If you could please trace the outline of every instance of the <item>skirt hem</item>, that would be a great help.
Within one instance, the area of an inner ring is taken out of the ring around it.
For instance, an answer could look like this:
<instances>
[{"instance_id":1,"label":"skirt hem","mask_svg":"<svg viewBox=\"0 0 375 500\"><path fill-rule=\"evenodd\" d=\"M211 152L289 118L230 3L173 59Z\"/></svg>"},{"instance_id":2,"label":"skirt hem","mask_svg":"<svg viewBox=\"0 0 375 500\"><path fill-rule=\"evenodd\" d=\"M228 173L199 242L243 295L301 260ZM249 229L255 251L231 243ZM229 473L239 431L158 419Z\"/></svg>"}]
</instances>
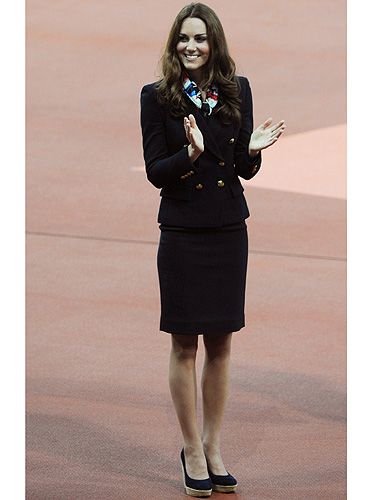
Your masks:
<instances>
[{"instance_id":1,"label":"skirt hem","mask_svg":"<svg viewBox=\"0 0 375 500\"><path fill-rule=\"evenodd\" d=\"M233 321L227 323L221 322L215 326L213 322L201 323L197 322L194 326L180 323L181 322L164 322L166 321L160 323L160 331L172 334L181 334L192 335L215 334L219 335L238 331L245 327L245 322L238 323L234 323Z\"/></svg>"}]
</instances>

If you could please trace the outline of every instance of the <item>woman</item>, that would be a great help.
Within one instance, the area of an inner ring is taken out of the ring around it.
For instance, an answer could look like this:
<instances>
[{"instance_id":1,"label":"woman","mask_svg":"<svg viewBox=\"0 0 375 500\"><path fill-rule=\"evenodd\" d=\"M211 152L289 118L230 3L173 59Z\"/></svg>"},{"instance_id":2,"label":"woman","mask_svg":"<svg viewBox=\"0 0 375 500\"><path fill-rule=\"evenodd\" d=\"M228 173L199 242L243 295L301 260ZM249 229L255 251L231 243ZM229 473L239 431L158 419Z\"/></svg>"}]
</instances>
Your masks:
<instances>
[{"instance_id":1,"label":"woman","mask_svg":"<svg viewBox=\"0 0 375 500\"><path fill-rule=\"evenodd\" d=\"M222 25L214 11L203 3L192 3L182 9L173 23L162 59L162 77L159 81L143 86L141 93L141 122L147 179L160 191L161 201L158 216L160 236L157 258L161 305L160 329L172 335L169 371L169 385L184 442L180 455L185 491L190 496L209 496L212 491L235 491L238 481L225 469L220 450L220 431L225 404L228 395L229 367L232 333L243 328L248 245L246 218L250 216L239 177L250 179L258 172L261 164L261 151L275 143L285 129L284 120L272 126L271 117L253 131L252 96L248 78L235 75L235 64L229 54ZM195 363L199 335L203 335L205 359L201 382L203 405L203 433L199 435L196 412L197 390Z\"/></svg>"}]
</instances>

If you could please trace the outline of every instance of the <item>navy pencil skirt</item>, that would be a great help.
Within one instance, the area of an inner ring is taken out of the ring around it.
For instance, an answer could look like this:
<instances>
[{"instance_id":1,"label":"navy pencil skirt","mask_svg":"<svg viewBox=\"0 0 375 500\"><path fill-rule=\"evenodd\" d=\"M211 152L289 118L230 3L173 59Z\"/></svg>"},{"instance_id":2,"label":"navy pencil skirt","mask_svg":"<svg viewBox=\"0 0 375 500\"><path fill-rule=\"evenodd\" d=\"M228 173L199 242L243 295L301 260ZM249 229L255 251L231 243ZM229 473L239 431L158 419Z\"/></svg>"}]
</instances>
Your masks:
<instances>
[{"instance_id":1,"label":"navy pencil skirt","mask_svg":"<svg viewBox=\"0 0 375 500\"><path fill-rule=\"evenodd\" d=\"M160 315L160 330L168 333L185 334L208 334L219 335L237 331L245 326L245 295L248 254L248 238L246 220L218 228L187 228L159 225L160 235L157 258L161 310Z\"/></svg>"}]
</instances>

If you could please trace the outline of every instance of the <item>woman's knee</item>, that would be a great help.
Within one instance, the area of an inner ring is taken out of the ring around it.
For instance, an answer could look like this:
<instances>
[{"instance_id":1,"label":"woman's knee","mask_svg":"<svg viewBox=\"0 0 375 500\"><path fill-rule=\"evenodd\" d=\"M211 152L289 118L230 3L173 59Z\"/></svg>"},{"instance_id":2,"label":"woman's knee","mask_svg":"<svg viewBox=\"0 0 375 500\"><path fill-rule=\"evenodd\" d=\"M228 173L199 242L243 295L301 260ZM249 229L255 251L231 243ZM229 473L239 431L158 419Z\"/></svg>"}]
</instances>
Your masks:
<instances>
[{"instance_id":1,"label":"woman's knee","mask_svg":"<svg viewBox=\"0 0 375 500\"><path fill-rule=\"evenodd\" d=\"M198 335L190 335L172 334L172 350L174 355L181 359L186 359L193 358L195 359L198 347Z\"/></svg>"},{"instance_id":2,"label":"woman's knee","mask_svg":"<svg viewBox=\"0 0 375 500\"><path fill-rule=\"evenodd\" d=\"M231 351L231 347L232 333L229 333L220 335L206 334L203 335L203 341L205 346L206 352L210 357L217 357L219 356L224 357L229 356Z\"/></svg>"}]
</instances>

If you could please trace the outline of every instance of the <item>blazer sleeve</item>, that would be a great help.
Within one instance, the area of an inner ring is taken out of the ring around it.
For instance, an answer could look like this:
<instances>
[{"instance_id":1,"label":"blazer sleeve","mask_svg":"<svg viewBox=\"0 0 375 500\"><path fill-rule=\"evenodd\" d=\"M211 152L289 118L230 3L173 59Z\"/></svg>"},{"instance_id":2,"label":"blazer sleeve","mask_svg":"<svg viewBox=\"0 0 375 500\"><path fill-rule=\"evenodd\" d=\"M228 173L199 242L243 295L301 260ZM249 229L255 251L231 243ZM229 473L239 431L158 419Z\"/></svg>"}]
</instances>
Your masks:
<instances>
[{"instance_id":1,"label":"blazer sleeve","mask_svg":"<svg viewBox=\"0 0 375 500\"><path fill-rule=\"evenodd\" d=\"M261 150L255 157L250 157L248 151L248 147L253 129L253 106L252 95L248 79L244 77L243 99L242 106L242 122L234 153L235 170L238 176L248 180L255 176L259 170L261 165L262 159Z\"/></svg>"},{"instance_id":2,"label":"blazer sleeve","mask_svg":"<svg viewBox=\"0 0 375 500\"><path fill-rule=\"evenodd\" d=\"M157 102L156 90L152 84L148 84L142 88L140 97L141 113L141 122L143 149L147 178L156 188L162 188L180 181L181 176L192 170L196 170L188 155L188 148L184 147L176 153L172 155L169 154L166 135L165 124L165 111L161 105Z\"/></svg>"}]
</instances>

